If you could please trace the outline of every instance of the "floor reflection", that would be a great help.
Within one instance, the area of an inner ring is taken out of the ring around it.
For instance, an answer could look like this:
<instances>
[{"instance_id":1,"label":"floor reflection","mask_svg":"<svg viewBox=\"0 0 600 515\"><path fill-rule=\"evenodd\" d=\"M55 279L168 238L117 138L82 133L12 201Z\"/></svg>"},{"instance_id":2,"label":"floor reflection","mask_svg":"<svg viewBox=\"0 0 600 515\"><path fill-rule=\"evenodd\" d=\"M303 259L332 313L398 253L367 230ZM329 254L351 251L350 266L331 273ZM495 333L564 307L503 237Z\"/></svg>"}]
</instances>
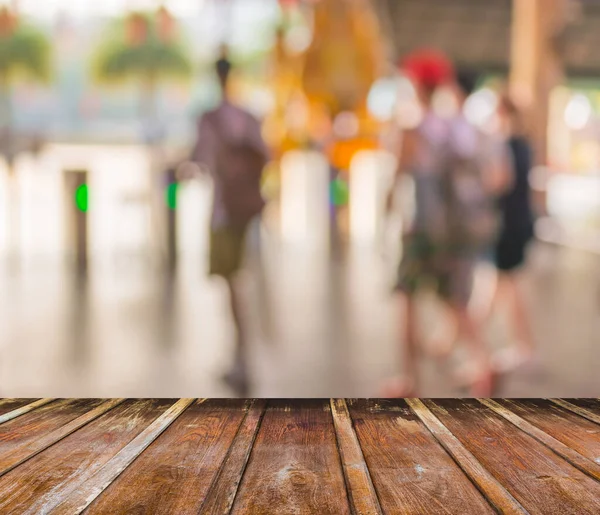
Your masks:
<instances>
[{"instance_id":1,"label":"floor reflection","mask_svg":"<svg viewBox=\"0 0 600 515\"><path fill-rule=\"evenodd\" d=\"M185 186L180 197L180 260L176 272L167 272L151 252L153 231L142 201L120 206L113 193L123 186L110 183L118 177L109 158L100 168L109 175L98 178L97 211L92 212L92 259L87 277L76 274L60 253L62 233L59 202L53 197L59 190L61 168L46 155L47 171L34 180L34 170L25 168L22 176L23 232L20 258L10 261L6 252L1 252L0 289L0 395L11 397L119 397L214 397L235 395L219 381L230 362L233 342L225 285L206 275L207 218L210 193L202 183ZM390 287L396 249L387 254L369 246L352 250L336 240L335 252L283 243L272 229L257 227L250 237L245 295L251 338L250 372L253 382L252 396L297 397L376 397L381 380L395 371L399 353L397 342L398 319ZM598 395L597 365L600 361L600 283L598 255L540 243L533 247L525 277L527 299L542 357L543 374L516 373L506 379L501 394L508 396L545 396L582 397ZM444 370L432 364L424 364L424 396L441 397L463 393L450 387ZM502 312L489 328L489 341L496 346L510 342ZM143 173L124 182L130 191L143 191ZM425 299L426 323L434 327L438 322L435 308ZM140 156L134 153L125 160L133 167Z\"/></svg>"}]
</instances>

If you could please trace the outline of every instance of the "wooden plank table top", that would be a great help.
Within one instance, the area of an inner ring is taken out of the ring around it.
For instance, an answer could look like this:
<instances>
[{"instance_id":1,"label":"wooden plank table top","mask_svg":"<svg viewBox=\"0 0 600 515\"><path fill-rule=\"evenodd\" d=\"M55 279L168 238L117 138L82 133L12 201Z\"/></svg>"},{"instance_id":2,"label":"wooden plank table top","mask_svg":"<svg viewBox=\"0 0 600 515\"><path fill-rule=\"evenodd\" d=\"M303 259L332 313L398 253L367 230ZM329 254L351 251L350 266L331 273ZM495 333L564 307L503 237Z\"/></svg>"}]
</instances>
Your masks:
<instances>
[{"instance_id":1,"label":"wooden plank table top","mask_svg":"<svg viewBox=\"0 0 600 515\"><path fill-rule=\"evenodd\" d=\"M600 514L600 401L596 399L531 399L527 400L455 399L328 399L282 400L268 399L0 399L0 514L290 514L342 515L419 514Z\"/></svg>"}]
</instances>

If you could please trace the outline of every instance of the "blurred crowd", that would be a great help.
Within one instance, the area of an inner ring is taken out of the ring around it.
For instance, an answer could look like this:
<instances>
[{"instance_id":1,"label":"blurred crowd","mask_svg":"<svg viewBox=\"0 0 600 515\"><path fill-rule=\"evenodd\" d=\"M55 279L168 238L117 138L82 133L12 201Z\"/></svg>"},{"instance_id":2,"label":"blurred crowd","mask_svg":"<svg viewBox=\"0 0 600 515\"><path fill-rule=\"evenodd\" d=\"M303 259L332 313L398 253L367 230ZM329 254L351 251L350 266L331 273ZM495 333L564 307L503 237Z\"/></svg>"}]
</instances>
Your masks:
<instances>
[{"instance_id":1,"label":"blurred crowd","mask_svg":"<svg viewBox=\"0 0 600 515\"><path fill-rule=\"evenodd\" d=\"M465 118L464 105L477 88L479 76L474 70L456 69L448 58L436 51L420 50L402 60L401 70L412 82L418 102L419 115L410 128L403 127L390 149L396 156L398 164L389 194L388 207L392 211L399 180L408 175L414 186L414 211L411 218L402 222L402 256L397 268L398 315L403 326L400 344L402 350L401 375L382 385L381 395L403 397L419 395L418 356L429 353L437 359L446 358L460 341L468 346L470 357L456 372L457 379L468 386L472 395L485 397L494 395L497 375L532 362L535 355L535 346L517 280L519 270L524 263L528 244L533 236L533 212L529 197L529 172L532 167L532 152L523 118L518 108L508 95L503 94L491 130L485 131ZM243 265L244 240L248 227L265 206L260 200L260 174L269 157L267 147L262 138L258 121L248 112L230 102L228 81L232 66L225 51L214 67L222 89L222 100L218 107L202 116L191 161L203 166L194 169L209 171L215 184L210 239L210 272L224 278L229 287L232 319L237 331L236 353L232 370L224 378L235 389L245 393L248 387L244 354L246 338L235 275ZM429 286L433 287L450 320L450 330L433 342L424 342L416 315L418 294ZM491 354L485 340L483 327L497 303L510 302L516 343ZM492 300L475 299L476 273L481 262L492 262L498 271ZM453 94L454 110L441 116L434 107L435 96L443 89ZM182 168L181 178L190 178L190 165Z\"/></svg>"}]
</instances>

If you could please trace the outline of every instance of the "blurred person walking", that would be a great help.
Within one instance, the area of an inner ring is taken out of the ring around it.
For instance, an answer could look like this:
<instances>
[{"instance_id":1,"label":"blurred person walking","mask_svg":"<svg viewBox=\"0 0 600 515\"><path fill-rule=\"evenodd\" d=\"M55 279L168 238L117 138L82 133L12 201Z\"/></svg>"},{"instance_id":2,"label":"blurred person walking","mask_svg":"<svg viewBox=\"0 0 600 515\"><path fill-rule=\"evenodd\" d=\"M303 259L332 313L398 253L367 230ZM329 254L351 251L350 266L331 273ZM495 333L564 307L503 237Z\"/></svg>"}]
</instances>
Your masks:
<instances>
[{"instance_id":1,"label":"blurred person walking","mask_svg":"<svg viewBox=\"0 0 600 515\"><path fill-rule=\"evenodd\" d=\"M480 75L474 70L467 68L458 68L452 85L457 103L457 111L450 121L450 139L458 154L474 161L480 177L471 178L463 177L456 181L456 186L462 191L461 196L465 204L480 204L480 212L493 226L483 227L482 236L466 244L476 261L476 265L495 261L497 238L502 226L501 212L495 204L498 197L503 195L509 190L513 183L511 156L504 135L496 131L490 134L485 134L468 120L465 111L466 102L476 90ZM439 358L448 356L454 348L460 336L460 330L457 318L450 315L451 329L434 341L430 348L434 356ZM489 303L483 302L472 290L471 307L472 316L483 322L478 313L485 313ZM466 369L459 373L468 382L468 376L474 372L468 372L468 362ZM472 286L474 290L479 283L474 276ZM473 306L473 302L484 305ZM473 184L479 180L479 185ZM466 211L464 216L470 216Z\"/></svg>"},{"instance_id":2,"label":"blurred person walking","mask_svg":"<svg viewBox=\"0 0 600 515\"><path fill-rule=\"evenodd\" d=\"M498 198L498 203L502 220L502 228L495 249L495 262L498 272L498 280L494 298L488 316L491 317L495 308L503 303L508 304L516 343L497 352L493 357L494 368L503 373L527 363L534 357L535 345L524 300L520 291L519 280L520 271L525 261L527 248L534 236L534 216L530 198L529 175L533 162L532 149L521 112L508 95L502 95L498 106L498 116L512 156L512 164L514 180L511 188Z\"/></svg>"},{"instance_id":3,"label":"blurred person walking","mask_svg":"<svg viewBox=\"0 0 600 515\"><path fill-rule=\"evenodd\" d=\"M435 280L438 294L446 305L456 328L457 334L465 337L477 362L476 376L471 378L471 393L476 396L490 396L493 388L493 374L489 357L478 320L470 314L468 307L472 291L475 268L480 255L494 236L494 211L490 207L489 189L493 188L501 167L490 166L489 154L483 137L460 116L451 120L440 117L433 109L434 94L439 87L453 83L454 74L453 67L444 56L425 50L411 56L404 63L405 72L411 77L416 88L423 115L420 124L414 129L404 132L399 153L398 176L405 173L413 178L415 186L415 215L410 227L406 227L403 239L403 255L399 268L396 289L400 294L401 308L404 314L403 348L404 376L392 379L385 385L384 395L392 397L418 396L419 386L417 355L421 341L417 324L416 295L428 280ZM456 89L464 92L460 98L461 104L468 95L459 76Z\"/></svg>"},{"instance_id":4,"label":"blurred person walking","mask_svg":"<svg viewBox=\"0 0 600 515\"><path fill-rule=\"evenodd\" d=\"M227 53L224 49L221 57L215 64L223 99L215 109L204 114L198 122L197 142L193 151L192 160L205 166L213 179L214 189L210 235L210 274L225 279L229 291L231 315L237 332L234 361L231 369L223 378L228 385L241 395L245 395L249 385L247 370L247 331L244 323L243 310L238 273L242 267L247 232L252 222L261 214L264 204L260 188L261 175L268 158L268 151L261 134L261 123L251 114L231 102L229 92L229 80L233 64L227 59Z\"/></svg>"}]
</instances>

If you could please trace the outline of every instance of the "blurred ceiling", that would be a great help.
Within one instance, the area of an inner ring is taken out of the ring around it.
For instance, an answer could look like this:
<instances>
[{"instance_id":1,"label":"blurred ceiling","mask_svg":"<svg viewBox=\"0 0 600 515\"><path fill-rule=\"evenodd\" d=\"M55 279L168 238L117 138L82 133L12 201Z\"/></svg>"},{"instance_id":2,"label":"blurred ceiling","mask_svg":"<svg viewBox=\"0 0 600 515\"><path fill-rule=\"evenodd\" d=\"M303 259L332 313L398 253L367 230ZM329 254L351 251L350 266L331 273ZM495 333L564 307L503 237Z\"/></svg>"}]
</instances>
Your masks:
<instances>
[{"instance_id":1,"label":"blurred ceiling","mask_svg":"<svg viewBox=\"0 0 600 515\"><path fill-rule=\"evenodd\" d=\"M396 60L417 47L432 47L442 49L459 64L468 65L492 72L507 72L509 60L512 0L374 0L383 25L391 40ZM600 0L582 0L575 2L573 17L560 41L565 57L567 74L572 77L600 77Z\"/></svg>"}]
</instances>

